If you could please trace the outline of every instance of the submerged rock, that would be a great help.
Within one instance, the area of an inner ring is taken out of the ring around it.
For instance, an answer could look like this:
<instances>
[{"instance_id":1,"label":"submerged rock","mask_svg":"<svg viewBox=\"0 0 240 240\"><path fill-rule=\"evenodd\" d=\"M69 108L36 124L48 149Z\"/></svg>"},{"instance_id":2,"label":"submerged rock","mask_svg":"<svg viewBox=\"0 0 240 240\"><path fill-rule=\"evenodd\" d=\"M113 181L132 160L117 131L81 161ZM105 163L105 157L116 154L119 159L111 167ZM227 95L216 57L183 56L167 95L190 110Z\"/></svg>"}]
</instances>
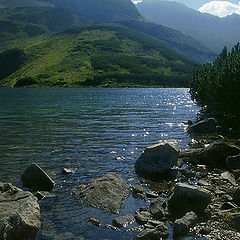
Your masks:
<instances>
[{"instance_id":1,"label":"submerged rock","mask_svg":"<svg viewBox=\"0 0 240 240\"><path fill-rule=\"evenodd\" d=\"M165 225L165 224L161 222L160 224L155 227L156 228L150 229L148 228L137 235L133 240L158 240L162 238L165 239L169 237L169 230Z\"/></svg>"},{"instance_id":2,"label":"submerged rock","mask_svg":"<svg viewBox=\"0 0 240 240\"><path fill-rule=\"evenodd\" d=\"M191 133L208 133L215 132L216 130L216 123L217 123L215 119L213 118L208 118L193 124L188 127L187 131Z\"/></svg>"},{"instance_id":3,"label":"submerged rock","mask_svg":"<svg viewBox=\"0 0 240 240\"><path fill-rule=\"evenodd\" d=\"M186 184L180 183L178 183L174 188L173 192L169 198L168 202L172 212L173 213L177 215L179 213L185 213L190 211L199 212L203 212L211 201L212 197L211 193L207 190L204 189L200 187L194 187Z\"/></svg>"},{"instance_id":4,"label":"submerged rock","mask_svg":"<svg viewBox=\"0 0 240 240\"><path fill-rule=\"evenodd\" d=\"M38 189L39 190L48 191L52 190L55 184L55 182L47 175L45 171L36 164L32 164L25 170L21 177L21 179L23 183L26 187Z\"/></svg>"},{"instance_id":5,"label":"submerged rock","mask_svg":"<svg viewBox=\"0 0 240 240\"><path fill-rule=\"evenodd\" d=\"M196 225L198 221L198 216L193 212L189 212L186 214L180 219L175 220L173 228L174 236L182 236L188 233L190 229Z\"/></svg>"},{"instance_id":6,"label":"submerged rock","mask_svg":"<svg viewBox=\"0 0 240 240\"><path fill-rule=\"evenodd\" d=\"M138 159L135 164L135 169L137 174L146 176L151 177L161 174L162 174L167 170L171 169L171 168L177 160L179 155L180 149L177 145L169 143L165 143L165 144L160 143L146 148L145 150Z\"/></svg>"},{"instance_id":7,"label":"submerged rock","mask_svg":"<svg viewBox=\"0 0 240 240\"><path fill-rule=\"evenodd\" d=\"M114 213L118 213L123 202L127 198L131 192L130 188L123 178L116 174L108 174L104 176L97 179L88 185L84 188L82 188L82 185L73 189L73 193L78 200L80 204L84 204L88 206L93 207L104 210L110 211Z\"/></svg>"},{"instance_id":8,"label":"submerged rock","mask_svg":"<svg viewBox=\"0 0 240 240\"><path fill-rule=\"evenodd\" d=\"M9 183L4 183L0 182L0 239L13 240L13 239L20 240L33 240L35 239L40 228L40 210L38 202L36 197L31 193L20 189L16 187Z\"/></svg>"}]
</instances>

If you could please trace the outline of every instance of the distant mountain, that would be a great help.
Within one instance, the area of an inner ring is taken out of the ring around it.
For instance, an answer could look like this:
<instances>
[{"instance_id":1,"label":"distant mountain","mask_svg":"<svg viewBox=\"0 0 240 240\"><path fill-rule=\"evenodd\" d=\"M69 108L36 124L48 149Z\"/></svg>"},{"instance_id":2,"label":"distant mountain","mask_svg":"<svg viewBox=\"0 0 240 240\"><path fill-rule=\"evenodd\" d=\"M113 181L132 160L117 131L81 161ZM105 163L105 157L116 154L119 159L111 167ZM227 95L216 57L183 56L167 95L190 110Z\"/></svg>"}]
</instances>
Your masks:
<instances>
[{"instance_id":1,"label":"distant mountain","mask_svg":"<svg viewBox=\"0 0 240 240\"><path fill-rule=\"evenodd\" d=\"M240 15L234 15L222 18L208 14L201 13L198 11L187 7L181 3L165 1L153 0L142 0L144 1L136 5L137 8L142 15L151 21L173 28L193 37L194 38L200 41L216 52L220 52L224 46L231 47L239 41L240 37Z\"/></svg>"},{"instance_id":2,"label":"distant mountain","mask_svg":"<svg viewBox=\"0 0 240 240\"><path fill-rule=\"evenodd\" d=\"M181 32L172 29L161 25L150 22L142 21L137 21L131 20L133 21L123 21L119 23L133 29L137 30L150 35L158 39L163 43L169 48L175 51L181 55L195 62L201 63L210 62L214 60L216 56L216 54L198 41L191 37L181 33Z\"/></svg>"},{"instance_id":3,"label":"distant mountain","mask_svg":"<svg viewBox=\"0 0 240 240\"><path fill-rule=\"evenodd\" d=\"M0 69L5 69L1 76L0 86L23 87L70 87L99 86L103 87L130 86L158 86L179 87L188 86L193 70L197 65L176 53L164 45L161 41L140 32L124 27L102 25L104 26L92 26L75 28L56 34L37 45L20 50L10 50L0 53ZM8 62L14 64L9 67ZM17 63L14 59L18 59Z\"/></svg>"},{"instance_id":4,"label":"distant mountain","mask_svg":"<svg viewBox=\"0 0 240 240\"><path fill-rule=\"evenodd\" d=\"M140 15L131 0L42 0L42 1L50 3L56 6L64 7L70 9L75 13L81 16L99 21L108 22L123 20L132 19L139 19Z\"/></svg>"}]
</instances>

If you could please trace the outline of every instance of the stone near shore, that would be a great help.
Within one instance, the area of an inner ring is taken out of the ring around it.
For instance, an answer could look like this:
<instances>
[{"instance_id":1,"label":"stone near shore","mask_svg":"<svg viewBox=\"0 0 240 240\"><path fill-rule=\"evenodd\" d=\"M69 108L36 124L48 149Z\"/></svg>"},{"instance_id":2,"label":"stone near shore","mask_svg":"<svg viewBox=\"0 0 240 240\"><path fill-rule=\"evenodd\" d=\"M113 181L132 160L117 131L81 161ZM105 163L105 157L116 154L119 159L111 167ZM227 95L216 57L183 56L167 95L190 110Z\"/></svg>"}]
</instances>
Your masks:
<instances>
[{"instance_id":1,"label":"stone near shore","mask_svg":"<svg viewBox=\"0 0 240 240\"><path fill-rule=\"evenodd\" d=\"M25 170L21 177L21 179L23 183L26 187L38 189L37 190L49 191L52 190L55 184L55 182L49 177L45 171L36 164L32 164Z\"/></svg>"},{"instance_id":2,"label":"stone near shore","mask_svg":"<svg viewBox=\"0 0 240 240\"><path fill-rule=\"evenodd\" d=\"M199 154L199 158L200 158L202 162L208 165L221 166L226 166L226 161L229 156L231 156L236 155L240 153L240 149L234 146L229 145L222 141L216 141L218 142L214 142L211 144Z\"/></svg>"},{"instance_id":3,"label":"stone near shore","mask_svg":"<svg viewBox=\"0 0 240 240\"><path fill-rule=\"evenodd\" d=\"M162 174L167 170L171 169L171 168L177 160L179 155L180 149L177 145L169 143L165 143L165 144L160 143L146 148L145 150L138 159L135 164L135 170L137 174L142 175L146 177L149 177L158 176Z\"/></svg>"},{"instance_id":4,"label":"stone near shore","mask_svg":"<svg viewBox=\"0 0 240 240\"><path fill-rule=\"evenodd\" d=\"M166 239L169 237L169 230L165 225L165 224L161 222L161 223L154 228L152 229L147 229L138 234L133 240L155 240Z\"/></svg>"},{"instance_id":5,"label":"stone near shore","mask_svg":"<svg viewBox=\"0 0 240 240\"><path fill-rule=\"evenodd\" d=\"M196 187L181 183L178 183L174 188L173 192L169 198L168 202L171 209L171 213L177 215L181 213L185 213L190 211L199 212L204 212L210 202L211 202L212 196L210 192L200 187Z\"/></svg>"},{"instance_id":6,"label":"stone near shore","mask_svg":"<svg viewBox=\"0 0 240 240\"><path fill-rule=\"evenodd\" d=\"M182 217L182 218L175 220L173 228L173 232L174 236L183 236L189 232L190 228L194 227L197 224L198 220L198 216L193 212L189 212Z\"/></svg>"},{"instance_id":7,"label":"stone near shore","mask_svg":"<svg viewBox=\"0 0 240 240\"><path fill-rule=\"evenodd\" d=\"M215 119L213 118L208 118L193 124L188 127L187 130L190 133L208 133L215 132L216 130L216 123L217 123Z\"/></svg>"},{"instance_id":8,"label":"stone near shore","mask_svg":"<svg viewBox=\"0 0 240 240\"><path fill-rule=\"evenodd\" d=\"M0 239L9 240L14 240L12 239L21 240L33 240L35 239L40 228L40 210L39 205L35 196L31 193L20 189L16 187L9 183L4 183L0 182Z\"/></svg>"},{"instance_id":9,"label":"stone near shore","mask_svg":"<svg viewBox=\"0 0 240 240\"><path fill-rule=\"evenodd\" d=\"M166 202L163 198L158 198L151 202L151 203L149 207L150 212L153 216L155 219L159 220L163 218L166 214L167 203Z\"/></svg>"},{"instance_id":10,"label":"stone near shore","mask_svg":"<svg viewBox=\"0 0 240 240\"><path fill-rule=\"evenodd\" d=\"M119 175L115 174L108 174L104 176L97 179L83 188L82 185L73 189L73 193L78 200L80 204L82 204L104 210L110 211L114 213L118 213L123 202L127 198L131 192L131 190L127 183Z\"/></svg>"},{"instance_id":11,"label":"stone near shore","mask_svg":"<svg viewBox=\"0 0 240 240\"><path fill-rule=\"evenodd\" d=\"M233 170L240 169L240 154L233 156L229 156L226 161L227 167L229 170Z\"/></svg>"},{"instance_id":12,"label":"stone near shore","mask_svg":"<svg viewBox=\"0 0 240 240\"><path fill-rule=\"evenodd\" d=\"M128 225L133 223L134 221L135 223L135 218L130 214L127 215L118 217L113 219L112 222L113 226L118 227L116 228L126 227Z\"/></svg>"}]
</instances>

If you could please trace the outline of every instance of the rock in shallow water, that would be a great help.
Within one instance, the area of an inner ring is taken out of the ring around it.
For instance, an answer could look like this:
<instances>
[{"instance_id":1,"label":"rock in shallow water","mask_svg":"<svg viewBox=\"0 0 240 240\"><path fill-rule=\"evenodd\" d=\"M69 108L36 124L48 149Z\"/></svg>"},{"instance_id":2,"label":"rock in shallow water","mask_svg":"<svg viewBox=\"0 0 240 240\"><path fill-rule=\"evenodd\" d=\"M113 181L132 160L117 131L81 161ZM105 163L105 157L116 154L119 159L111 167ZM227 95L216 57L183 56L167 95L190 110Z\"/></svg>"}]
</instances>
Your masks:
<instances>
[{"instance_id":1,"label":"rock in shallow water","mask_svg":"<svg viewBox=\"0 0 240 240\"><path fill-rule=\"evenodd\" d=\"M188 233L190 229L196 225L198 221L198 219L197 215L193 212L189 212L180 219L175 220L173 228L174 236L182 236Z\"/></svg>"},{"instance_id":2,"label":"rock in shallow water","mask_svg":"<svg viewBox=\"0 0 240 240\"><path fill-rule=\"evenodd\" d=\"M209 191L199 187L194 187L186 184L178 183L174 188L173 192L169 198L168 202L170 207L171 207L171 211L173 215L178 215L178 213L185 213L190 211L199 212L203 212L211 201L212 197L211 193Z\"/></svg>"},{"instance_id":3,"label":"rock in shallow water","mask_svg":"<svg viewBox=\"0 0 240 240\"><path fill-rule=\"evenodd\" d=\"M193 124L188 127L187 131L191 133L206 133L215 132L216 130L216 123L217 123L215 119L213 118L208 118Z\"/></svg>"},{"instance_id":4,"label":"rock in shallow water","mask_svg":"<svg viewBox=\"0 0 240 240\"><path fill-rule=\"evenodd\" d=\"M9 183L0 183L0 239L9 240L34 240L40 228L40 210L39 205L35 196L29 192L20 189L16 187Z\"/></svg>"},{"instance_id":5,"label":"rock in shallow water","mask_svg":"<svg viewBox=\"0 0 240 240\"><path fill-rule=\"evenodd\" d=\"M129 195L131 191L130 187L128 185L123 178L116 174L108 174L104 176L97 179L88 185L84 188L82 188L82 185L73 189L73 193L78 200L80 204L82 204L104 210L110 211L114 213L118 213L123 202Z\"/></svg>"},{"instance_id":6,"label":"rock in shallow water","mask_svg":"<svg viewBox=\"0 0 240 240\"><path fill-rule=\"evenodd\" d=\"M130 214L127 215L118 217L113 219L112 223L113 225L114 226L118 228L125 227L130 224L132 224L135 220L135 218Z\"/></svg>"},{"instance_id":7,"label":"rock in shallow water","mask_svg":"<svg viewBox=\"0 0 240 240\"><path fill-rule=\"evenodd\" d=\"M33 164L27 168L24 172L21 177L21 179L23 183L26 187L38 189L39 190L48 191L52 190L55 184L55 182L47 175L45 171L36 164Z\"/></svg>"},{"instance_id":8,"label":"rock in shallow water","mask_svg":"<svg viewBox=\"0 0 240 240\"><path fill-rule=\"evenodd\" d=\"M137 174L142 175L146 177L152 177L157 175L162 174L167 170L169 170L177 160L179 155L180 149L177 145L169 143L165 143L165 144L160 143L146 148L145 150L138 159L135 164L135 169Z\"/></svg>"}]
</instances>

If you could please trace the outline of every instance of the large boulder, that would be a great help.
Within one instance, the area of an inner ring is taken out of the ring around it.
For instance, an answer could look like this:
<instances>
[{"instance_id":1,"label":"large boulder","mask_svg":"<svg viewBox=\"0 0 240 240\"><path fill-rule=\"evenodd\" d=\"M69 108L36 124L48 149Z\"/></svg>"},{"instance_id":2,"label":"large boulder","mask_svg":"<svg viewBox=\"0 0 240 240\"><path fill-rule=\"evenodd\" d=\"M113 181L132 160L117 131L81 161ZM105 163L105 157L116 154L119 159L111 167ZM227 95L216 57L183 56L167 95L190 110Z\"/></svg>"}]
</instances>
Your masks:
<instances>
[{"instance_id":1,"label":"large boulder","mask_svg":"<svg viewBox=\"0 0 240 240\"><path fill-rule=\"evenodd\" d=\"M208 133L215 132L216 130L216 123L217 123L215 119L213 118L209 118L205 119L194 124L193 124L187 128L187 131L190 133Z\"/></svg>"},{"instance_id":2,"label":"large boulder","mask_svg":"<svg viewBox=\"0 0 240 240\"><path fill-rule=\"evenodd\" d=\"M240 169L240 154L233 156L229 156L226 161L227 166L229 170L233 170Z\"/></svg>"},{"instance_id":3,"label":"large boulder","mask_svg":"<svg viewBox=\"0 0 240 240\"><path fill-rule=\"evenodd\" d=\"M240 153L240 149L236 147L225 143L226 142L221 141L217 141L215 142L214 142L204 149L198 156L199 160L203 163L207 165L220 166L226 166L226 161L229 156L231 156L236 155Z\"/></svg>"},{"instance_id":4,"label":"large boulder","mask_svg":"<svg viewBox=\"0 0 240 240\"><path fill-rule=\"evenodd\" d=\"M240 149L238 147L227 144L225 142L221 141L215 141L207 147L206 148L202 148L182 151L180 154L180 158L183 159L190 159L191 163L191 159L195 159L199 162L203 164L220 167L218 166L226 167L226 162L228 157L231 156L237 155L240 153Z\"/></svg>"},{"instance_id":5,"label":"large boulder","mask_svg":"<svg viewBox=\"0 0 240 240\"><path fill-rule=\"evenodd\" d=\"M182 218L175 220L173 228L173 232L174 236L183 236L189 232L190 228L194 227L197 224L198 220L198 216L193 212L189 212L182 217Z\"/></svg>"},{"instance_id":6,"label":"large boulder","mask_svg":"<svg viewBox=\"0 0 240 240\"><path fill-rule=\"evenodd\" d=\"M184 213L191 211L198 212L204 212L210 202L211 202L212 196L210 192L200 187L196 187L181 183L178 183L174 188L168 202L171 209L171 213L176 215Z\"/></svg>"},{"instance_id":7,"label":"large boulder","mask_svg":"<svg viewBox=\"0 0 240 240\"><path fill-rule=\"evenodd\" d=\"M73 193L78 200L80 204L82 204L104 210L110 211L114 213L118 213L123 202L127 198L131 192L131 189L125 181L119 175L115 174L108 174L104 176L97 179L91 183L84 187L81 185L73 189Z\"/></svg>"},{"instance_id":8,"label":"large boulder","mask_svg":"<svg viewBox=\"0 0 240 240\"><path fill-rule=\"evenodd\" d=\"M55 182L49 177L45 171L36 164L32 164L25 170L21 177L21 179L23 183L26 187L38 189L37 190L49 191L52 190L55 184Z\"/></svg>"},{"instance_id":9,"label":"large boulder","mask_svg":"<svg viewBox=\"0 0 240 240\"><path fill-rule=\"evenodd\" d=\"M20 189L16 187L9 183L4 183L0 182L0 239L7 240L14 240L12 239L21 240L33 240L35 239L40 228L40 208L36 197L31 193Z\"/></svg>"},{"instance_id":10,"label":"large boulder","mask_svg":"<svg viewBox=\"0 0 240 240\"><path fill-rule=\"evenodd\" d=\"M160 175L171 168L177 160L179 155L180 149L177 145L169 143L161 143L146 148L145 150L138 159L135 164L135 169L137 174L147 176L151 176L151 177Z\"/></svg>"}]
</instances>

